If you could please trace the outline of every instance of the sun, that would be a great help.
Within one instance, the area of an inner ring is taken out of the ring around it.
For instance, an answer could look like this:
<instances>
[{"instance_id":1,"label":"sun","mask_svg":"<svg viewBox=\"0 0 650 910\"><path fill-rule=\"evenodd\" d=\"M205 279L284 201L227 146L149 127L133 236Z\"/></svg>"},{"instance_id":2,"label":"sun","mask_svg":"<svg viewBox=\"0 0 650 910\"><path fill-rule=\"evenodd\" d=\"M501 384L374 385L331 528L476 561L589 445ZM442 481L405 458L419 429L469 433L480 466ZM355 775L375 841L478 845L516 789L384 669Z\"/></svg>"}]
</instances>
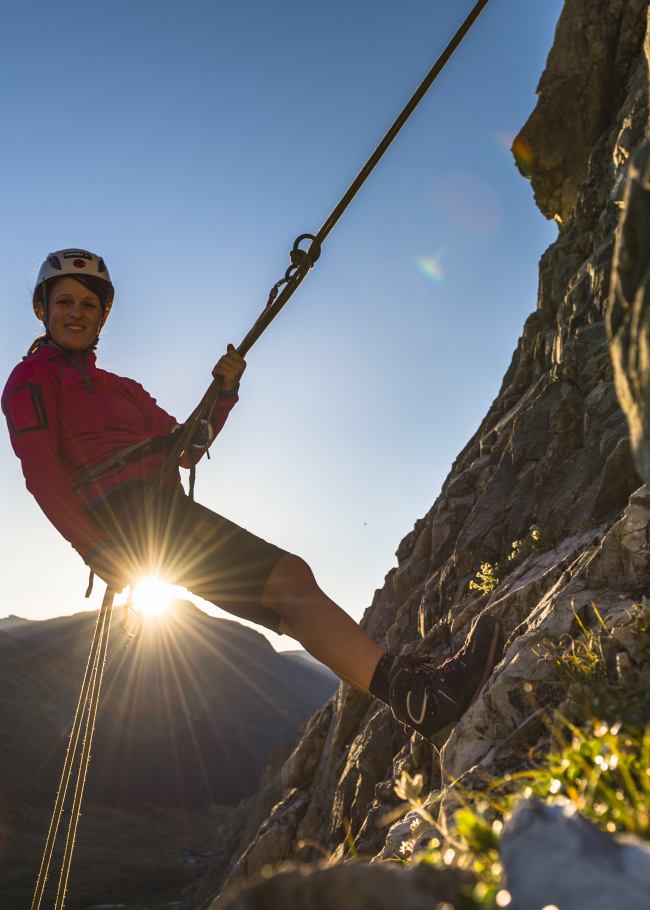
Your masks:
<instances>
[{"instance_id":1,"label":"sun","mask_svg":"<svg viewBox=\"0 0 650 910\"><path fill-rule=\"evenodd\" d=\"M144 578L135 585L132 594L133 607L145 618L161 617L169 608L177 595L177 590L175 586L169 584L154 576Z\"/></svg>"}]
</instances>

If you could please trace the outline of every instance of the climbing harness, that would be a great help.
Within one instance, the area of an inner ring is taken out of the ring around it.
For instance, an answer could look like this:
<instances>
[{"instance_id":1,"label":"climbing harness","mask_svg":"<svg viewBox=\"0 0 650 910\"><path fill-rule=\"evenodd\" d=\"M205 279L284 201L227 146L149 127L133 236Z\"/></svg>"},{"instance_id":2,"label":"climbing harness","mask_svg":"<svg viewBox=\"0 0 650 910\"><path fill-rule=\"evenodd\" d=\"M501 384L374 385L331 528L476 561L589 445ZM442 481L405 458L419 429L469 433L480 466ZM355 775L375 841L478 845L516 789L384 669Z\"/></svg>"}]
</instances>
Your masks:
<instances>
[{"instance_id":1,"label":"climbing harness","mask_svg":"<svg viewBox=\"0 0 650 910\"><path fill-rule=\"evenodd\" d=\"M62 910L64 902L88 764L106 654L115 591L108 585L99 614L78 704L73 723L61 778L31 908L39 910L48 874L56 837L69 784L84 715L86 721L82 748L54 910ZM304 233L297 238L289 254L291 264L282 278L272 286L266 306L237 349L240 356L245 356L297 289L320 256L323 243L438 75L451 57L490 0L479 0L391 126L344 195L316 234ZM162 449L169 450L161 471L148 495L155 498L168 475L177 468L184 454L192 448L200 423L208 419L220 396L223 380L216 377L186 422L166 437L158 437L124 451L76 478L75 487L97 477L101 471L112 471L117 463L124 464ZM129 610L127 605L124 622L128 624ZM190 489L193 493L193 473L192 469Z\"/></svg>"},{"instance_id":2,"label":"climbing harness","mask_svg":"<svg viewBox=\"0 0 650 910\"><path fill-rule=\"evenodd\" d=\"M105 477L120 471L127 465L145 458L151 455L171 447L175 437L181 429L181 425L177 425L169 434L159 435L128 446L116 452L100 463L90 468L86 468L73 478L72 485L75 491L85 484Z\"/></svg>"}]
</instances>

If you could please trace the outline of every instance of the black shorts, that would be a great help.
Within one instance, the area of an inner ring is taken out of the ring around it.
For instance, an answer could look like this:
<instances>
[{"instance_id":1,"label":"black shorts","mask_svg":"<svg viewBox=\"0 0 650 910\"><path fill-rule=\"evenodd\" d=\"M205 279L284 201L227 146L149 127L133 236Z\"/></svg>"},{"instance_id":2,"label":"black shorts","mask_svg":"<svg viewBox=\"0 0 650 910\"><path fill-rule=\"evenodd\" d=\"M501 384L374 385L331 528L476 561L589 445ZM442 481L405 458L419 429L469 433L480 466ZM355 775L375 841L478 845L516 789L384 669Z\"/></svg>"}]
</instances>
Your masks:
<instances>
[{"instance_id":1,"label":"black shorts","mask_svg":"<svg viewBox=\"0 0 650 910\"><path fill-rule=\"evenodd\" d=\"M280 618L275 611L262 606L261 601L264 585L273 568L287 552L256 536L220 515L189 499L180 485L166 488L152 499L150 494L151 484L139 481L126 484L97 503L89 511L89 515L114 541L127 550L133 561L132 571L140 575L157 575L171 583L185 587L192 593L241 618L255 622L275 632L279 631Z\"/></svg>"}]
</instances>

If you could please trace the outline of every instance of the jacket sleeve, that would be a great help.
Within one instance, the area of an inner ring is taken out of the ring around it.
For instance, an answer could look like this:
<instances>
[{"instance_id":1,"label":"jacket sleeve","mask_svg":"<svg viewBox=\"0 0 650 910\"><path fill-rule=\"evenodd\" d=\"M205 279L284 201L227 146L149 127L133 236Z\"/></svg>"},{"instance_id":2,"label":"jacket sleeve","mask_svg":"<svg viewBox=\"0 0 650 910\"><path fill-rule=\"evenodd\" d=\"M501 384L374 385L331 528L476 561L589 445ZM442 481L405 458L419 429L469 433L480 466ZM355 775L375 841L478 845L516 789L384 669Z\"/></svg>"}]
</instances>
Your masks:
<instances>
[{"instance_id":1,"label":"jacket sleeve","mask_svg":"<svg viewBox=\"0 0 650 910\"><path fill-rule=\"evenodd\" d=\"M175 418L170 415L159 406L154 398L138 383L133 382L133 390L136 403L145 420L145 427L148 435L155 436L170 433L178 423ZM222 392L210 416L213 438L218 434L223 427L230 412L239 399L237 390L230 392ZM182 467L189 468L201 458L192 460L185 456L181 462Z\"/></svg>"},{"instance_id":2,"label":"jacket sleeve","mask_svg":"<svg viewBox=\"0 0 650 910\"><path fill-rule=\"evenodd\" d=\"M151 437L169 434L177 424L177 420L158 405L157 401L138 383L133 380L126 380L129 384L133 402L142 416L144 423L144 432L147 437Z\"/></svg>"},{"instance_id":3,"label":"jacket sleeve","mask_svg":"<svg viewBox=\"0 0 650 910\"><path fill-rule=\"evenodd\" d=\"M210 420L214 437L218 434L223 427L230 412L239 399L238 390L234 390L230 392L221 391L218 400L210 416Z\"/></svg>"},{"instance_id":4,"label":"jacket sleeve","mask_svg":"<svg viewBox=\"0 0 650 910\"><path fill-rule=\"evenodd\" d=\"M71 483L71 473L60 456L58 440L57 399L58 389L53 371L34 368L28 361L20 364L12 373L2 395L2 409L6 418L13 449L20 460L27 487L51 522L85 560L90 551L107 542L106 538L88 516Z\"/></svg>"}]
</instances>

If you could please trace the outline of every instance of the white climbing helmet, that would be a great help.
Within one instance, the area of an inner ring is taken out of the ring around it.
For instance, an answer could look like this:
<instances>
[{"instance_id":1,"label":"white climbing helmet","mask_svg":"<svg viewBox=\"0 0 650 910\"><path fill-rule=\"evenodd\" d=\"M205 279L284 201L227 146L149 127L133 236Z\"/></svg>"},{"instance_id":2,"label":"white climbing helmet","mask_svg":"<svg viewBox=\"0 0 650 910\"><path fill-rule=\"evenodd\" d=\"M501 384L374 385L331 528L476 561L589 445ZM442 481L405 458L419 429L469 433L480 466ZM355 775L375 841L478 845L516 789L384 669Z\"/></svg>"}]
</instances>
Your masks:
<instances>
[{"instance_id":1,"label":"white climbing helmet","mask_svg":"<svg viewBox=\"0 0 650 910\"><path fill-rule=\"evenodd\" d=\"M49 282L63 276L74 277L100 296L105 321L109 314L112 305L114 290L108 270L102 257L85 250L74 248L69 248L50 253L40 268L33 294L33 311L39 316L38 307L42 307L46 312L46 289Z\"/></svg>"}]
</instances>

